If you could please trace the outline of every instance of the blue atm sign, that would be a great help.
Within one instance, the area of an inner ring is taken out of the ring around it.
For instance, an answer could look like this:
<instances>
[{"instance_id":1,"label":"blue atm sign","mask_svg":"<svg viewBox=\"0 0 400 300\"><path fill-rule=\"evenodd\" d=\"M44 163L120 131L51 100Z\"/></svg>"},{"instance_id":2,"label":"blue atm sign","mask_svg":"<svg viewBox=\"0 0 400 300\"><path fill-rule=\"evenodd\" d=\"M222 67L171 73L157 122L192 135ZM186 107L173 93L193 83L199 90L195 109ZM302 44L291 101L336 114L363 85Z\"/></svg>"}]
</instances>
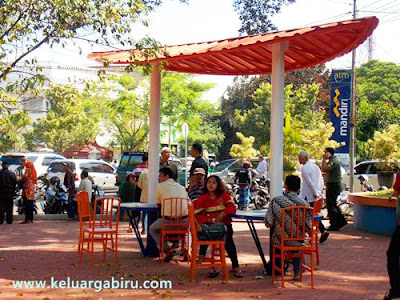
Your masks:
<instances>
[{"instance_id":1,"label":"blue atm sign","mask_svg":"<svg viewBox=\"0 0 400 300\"><path fill-rule=\"evenodd\" d=\"M350 126L351 104L351 87L352 77L351 70L332 70L331 79L331 96L330 115L330 119L335 129L331 139L336 141L340 143L345 141L345 145L337 149L337 153L349 153L350 137Z\"/></svg>"}]
</instances>

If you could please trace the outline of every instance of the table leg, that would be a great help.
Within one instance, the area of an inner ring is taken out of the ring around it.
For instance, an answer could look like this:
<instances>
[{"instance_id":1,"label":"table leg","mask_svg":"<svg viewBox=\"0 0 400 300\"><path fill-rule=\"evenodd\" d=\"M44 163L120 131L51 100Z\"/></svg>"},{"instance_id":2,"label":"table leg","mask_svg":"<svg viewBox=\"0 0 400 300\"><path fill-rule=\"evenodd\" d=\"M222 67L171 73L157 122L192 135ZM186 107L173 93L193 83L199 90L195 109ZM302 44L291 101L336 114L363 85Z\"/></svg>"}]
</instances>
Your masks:
<instances>
[{"instance_id":1,"label":"table leg","mask_svg":"<svg viewBox=\"0 0 400 300\"><path fill-rule=\"evenodd\" d=\"M145 250L142 238L141 239L141 234L140 234L137 222L133 214L133 211L129 210L126 210L128 214L130 221L130 223L133 229L138 241L141 251L142 255L145 256Z\"/></svg>"},{"instance_id":2,"label":"table leg","mask_svg":"<svg viewBox=\"0 0 400 300\"><path fill-rule=\"evenodd\" d=\"M258 236L257 232L255 228L253 220L249 219L246 219L248 225L254 241L255 243L260 256L263 263L264 268L264 272L266 275L267 271L267 264L262 247L261 243Z\"/></svg>"}]
</instances>

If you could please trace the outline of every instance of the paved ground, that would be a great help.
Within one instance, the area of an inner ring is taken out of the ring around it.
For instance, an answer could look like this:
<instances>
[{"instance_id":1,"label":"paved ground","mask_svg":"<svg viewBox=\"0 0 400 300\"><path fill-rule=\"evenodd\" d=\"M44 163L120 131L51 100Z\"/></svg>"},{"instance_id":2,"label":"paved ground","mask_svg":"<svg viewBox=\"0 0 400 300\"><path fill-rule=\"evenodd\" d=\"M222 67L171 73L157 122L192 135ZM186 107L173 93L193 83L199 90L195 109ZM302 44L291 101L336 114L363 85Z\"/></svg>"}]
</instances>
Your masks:
<instances>
[{"instance_id":1,"label":"paved ground","mask_svg":"<svg viewBox=\"0 0 400 300\"><path fill-rule=\"evenodd\" d=\"M224 283L220 278L210 279L206 277L207 269L197 271L197 282L191 283L188 279L188 264L182 262L160 263L153 259L140 257L138 244L131 233L127 233L127 223L122 223L120 233L120 266L114 267L112 254L107 257L106 263L101 262L100 248L95 258L97 264L91 269L87 254L83 263L79 263L77 252L78 223L58 220L40 220L30 225L21 225L16 222L11 225L0 225L0 299L117 299L124 297L143 299L160 299L164 298L185 299L309 299L381 299L389 286L386 271L386 261L385 252L389 242L388 237L364 233L353 229L351 224L339 232L332 233L327 242L320 246L321 263L315 272L315 289L310 288L309 275L305 275L302 284L288 283L286 288L281 288L279 284L272 284L270 277L262 277L262 265L246 223L234 223L235 233L234 237L238 251L241 264L245 275L243 279L230 278L229 283ZM45 280L49 283L52 276L57 280L103 280L120 279L137 280L141 283L145 280L172 280L172 289L137 290L133 289L108 289L101 292L83 288L71 289L28 288L16 289L13 285L13 280ZM269 231L261 224L256 224L267 255Z\"/></svg>"}]
</instances>

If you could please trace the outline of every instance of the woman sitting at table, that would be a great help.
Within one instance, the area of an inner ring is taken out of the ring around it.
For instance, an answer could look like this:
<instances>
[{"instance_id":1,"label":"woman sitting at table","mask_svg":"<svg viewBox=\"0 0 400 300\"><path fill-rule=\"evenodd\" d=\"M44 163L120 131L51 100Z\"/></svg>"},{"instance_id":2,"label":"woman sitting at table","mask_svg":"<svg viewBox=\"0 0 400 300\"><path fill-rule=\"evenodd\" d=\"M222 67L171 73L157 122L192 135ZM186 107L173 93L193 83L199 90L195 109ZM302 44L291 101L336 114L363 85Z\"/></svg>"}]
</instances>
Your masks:
<instances>
[{"instance_id":1,"label":"woman sitting at table","mask_svg":"<svg viewBox=\"0 0 400 300\"><path fill-rule=\"evenodd\" d=\"M237 251L233 239L233 234L232 221L230 216L236 213L236 207L230 195L226 192L225 187L220 177L211 174L207 179L204 185L203 194L194 202L196 215L196 219L199 225L208 224L222 223L226 225L225 247L232 264L232 271L235 277L241 278L243 276L238 264ZM205 257L208 245L200 245L198 263L202 263ZM217 277L220 273L214 269L207 275L210 277Z\"/></svg>"}]
</instances>

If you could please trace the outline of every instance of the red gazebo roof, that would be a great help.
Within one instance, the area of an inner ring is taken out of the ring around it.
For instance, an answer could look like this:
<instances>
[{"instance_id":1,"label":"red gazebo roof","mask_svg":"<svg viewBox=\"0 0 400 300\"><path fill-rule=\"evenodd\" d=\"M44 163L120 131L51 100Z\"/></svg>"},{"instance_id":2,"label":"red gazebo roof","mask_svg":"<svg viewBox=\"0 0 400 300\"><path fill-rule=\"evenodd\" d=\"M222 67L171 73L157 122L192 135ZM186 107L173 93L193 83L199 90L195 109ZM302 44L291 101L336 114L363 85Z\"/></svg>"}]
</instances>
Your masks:
<instances>
[{"instance_id":1,"label":"red gazebo roof","mask_svg":"<svg viewBox=\"0 0 400 300\"><path fill-rule=\"evenodd\" d=\"M164 69L177 72L222 75L249 75L270 73L272 69L272 57L270 45L280 42L288 41L288 48L285 54L285 72L303 68L326 62L347 53L365 41L372 33L378 24L378 19L374 17L361 18L290 30L259 34L222 40L206 42L160 47L158 52L147 58L141 50L130 50L103 52L96 52L89 54L88 58L100 61L105 60L113 64L152 63L165 62Z\"/></svg>"},{"instance_id":2,"label":"red gazebo roof","mask_svg":"<svg viewBox=\"0 0 400 300\"><path fill-rule=\"evenodd\" d=\"M92 142L86 142L84 146L78 147L75 146L68 149L63 152L63 156L67 158L77 157L80 158L89 158L90 153L95 149L97 149L100 153L100 157L103 158L107 158L112 159L113 157L113 151L99 145L95 142L91 143Z\"/></svg>"}]
</instances>

